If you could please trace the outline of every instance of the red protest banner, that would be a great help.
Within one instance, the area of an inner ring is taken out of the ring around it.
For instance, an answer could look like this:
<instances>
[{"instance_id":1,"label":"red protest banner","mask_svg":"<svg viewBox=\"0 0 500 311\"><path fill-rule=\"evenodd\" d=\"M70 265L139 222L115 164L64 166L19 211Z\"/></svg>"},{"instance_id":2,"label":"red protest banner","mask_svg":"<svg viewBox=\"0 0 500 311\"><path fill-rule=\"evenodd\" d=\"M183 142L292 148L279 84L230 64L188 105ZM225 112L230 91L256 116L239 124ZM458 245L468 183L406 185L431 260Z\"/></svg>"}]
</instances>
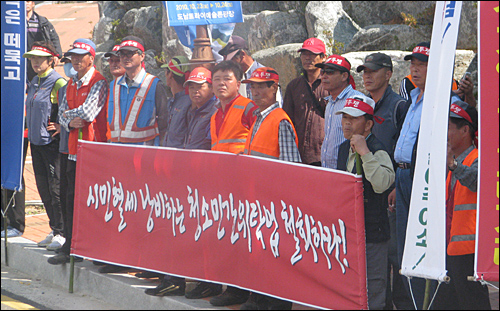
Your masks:
<instances>
[{"instance_id":1,"label":"red protest banner","mask_svg":"<svg viewBox=\"0 0 500 311\"><path fill-rule=\"evenodd\" d=\"M476 244L476 261L475 278L490 281L499 281L499 152L499 49L499 37L498 33L499 21L499 1L479 1L479 70L480 76L479 87L480 91L479 110L479 186L478 195L479 199Z\"/></svg>"},{"instance_id":2,"label":"red protest banner","mask_svg":"<svg viewBox=\"0 0 500 311\"><path fill-rule=\"evenodd\" d=\"M316 307L343 309L367 308L365 241L362 184L360 179L351 174L307 166L226 153L95 143L79 141L78 153L72 254L98 260L185 277L228 284Z\"/></svg>"}]
</instances>

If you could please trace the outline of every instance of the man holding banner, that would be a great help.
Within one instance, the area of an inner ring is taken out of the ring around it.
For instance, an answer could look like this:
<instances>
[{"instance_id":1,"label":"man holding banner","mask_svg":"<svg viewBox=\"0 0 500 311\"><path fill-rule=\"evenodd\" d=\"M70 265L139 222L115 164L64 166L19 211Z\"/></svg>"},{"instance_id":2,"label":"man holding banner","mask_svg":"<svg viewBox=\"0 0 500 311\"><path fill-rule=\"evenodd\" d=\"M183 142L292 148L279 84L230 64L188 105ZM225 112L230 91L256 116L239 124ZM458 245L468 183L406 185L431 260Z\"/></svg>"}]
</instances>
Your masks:
<instances>
[{"instance_id":1,"label":"man holding banner","mask_svg":"<svg viewBox=\"0 0 500 311\"><path fill-rule=\"evenodd\" d=\"M442 284L436 297L436 301L434 305L436 309L490 310L491 306L489 298L488 287L477 282L468 281L467 277L473 275L474 269L475 238L476 232L477 187L478 183L478 150L473 144L478 126L478 118L476 109L462 101L458 101L451 105L448 132L448 150L447 163L449 169L447 181L447 199L446 203L447 215L446 229L447 247L446 266L451 279L449 284Z\"/></svg>"}]
</instances>

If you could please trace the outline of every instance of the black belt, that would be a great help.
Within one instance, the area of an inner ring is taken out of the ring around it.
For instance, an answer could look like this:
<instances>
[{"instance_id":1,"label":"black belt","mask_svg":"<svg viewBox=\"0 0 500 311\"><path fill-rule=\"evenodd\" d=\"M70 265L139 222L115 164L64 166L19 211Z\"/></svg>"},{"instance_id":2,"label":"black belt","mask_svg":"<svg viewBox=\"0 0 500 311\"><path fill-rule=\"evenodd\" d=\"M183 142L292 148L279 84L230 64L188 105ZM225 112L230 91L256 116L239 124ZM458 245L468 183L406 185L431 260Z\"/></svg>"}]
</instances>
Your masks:
<instances>
[{"instance_id":1,"label":"black belt","mask_svg":"<svg viewBox=\"0 0 500 311\"><path fill-rule=\"evenodd\" d=\"M411 164L409 163L397 163L398 167L402 169L409 169L411 168Z\"/></svg>"}]
</instances>

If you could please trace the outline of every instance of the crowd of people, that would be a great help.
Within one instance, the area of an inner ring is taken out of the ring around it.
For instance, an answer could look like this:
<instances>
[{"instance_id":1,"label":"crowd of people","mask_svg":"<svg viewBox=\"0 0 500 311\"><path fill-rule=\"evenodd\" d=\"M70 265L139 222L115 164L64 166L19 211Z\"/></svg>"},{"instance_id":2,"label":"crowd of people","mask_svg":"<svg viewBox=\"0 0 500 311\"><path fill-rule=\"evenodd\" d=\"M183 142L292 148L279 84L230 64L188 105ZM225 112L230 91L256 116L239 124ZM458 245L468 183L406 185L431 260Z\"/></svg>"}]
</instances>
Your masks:
<instances>
[{"instance_id":1,"label":"crowd of people","mask_svg":"<svg viewBox=\"0 0 500 311\"><path fill-rule=\"evenodd\" d=\"M340 55L327 55L324 42L317 38L306 39L299 50L303 73L289 83L282 99L279 72L252 59L244 38L233 36L219 54L225 59L210 70L204 67L191 68L187 57L175 56L164 65L166 85L157 77L146 72L144 65L145 47L141 38L128 36L106 54L114 80L108 81L94 67L96 45L89 39L77 39L70 50L62 55L58 39L42 36L29 43L29 52L24 54L34 75L29 76L26 106L27 138L30 142L37 187L49 218L51 233L37 245L57 253L47 261L54 266L70 262L78 140L192 149L212 150L263 157L346 171L362 175L364 188L368 303L370 309L414 309L410 287L418 309L423 306L425 279L414 278L409 281L399 273L403 253L415 162L430 47L429 41L420 43L404 59L410 62L410 73L401 83L399 95L390 86L393 69L392 60L387 54L371 53L356 70L362 73L366 95L356 90L349 60ZM445 309L491 309L487 287L466 279L473 273L478 159L475 140L478 122L471 80L469 75L450 88L451 95L450 108L448 139L447 222L447 267L452 281L440 287L434 306ZM184 296L189 299L212 297L209 302L216 307L241 304L241 310L291 309L293 303L230 286L224 291L220 284L199 281L193 290L186 292L186 279L144 271L135 275L146 278L161 277L161 283L155 288L147 289L145 294L157 296ZM16 205L9 216L8 236L20 236L24 232L23 210ZM95 262L101 273L122 272L129 268ZM40 27L45 20L31 11L27 16L37 20L33 33L43 33ZM67 81L53 69L59 61L63 62Z\"/></svg>"}]
</instances>

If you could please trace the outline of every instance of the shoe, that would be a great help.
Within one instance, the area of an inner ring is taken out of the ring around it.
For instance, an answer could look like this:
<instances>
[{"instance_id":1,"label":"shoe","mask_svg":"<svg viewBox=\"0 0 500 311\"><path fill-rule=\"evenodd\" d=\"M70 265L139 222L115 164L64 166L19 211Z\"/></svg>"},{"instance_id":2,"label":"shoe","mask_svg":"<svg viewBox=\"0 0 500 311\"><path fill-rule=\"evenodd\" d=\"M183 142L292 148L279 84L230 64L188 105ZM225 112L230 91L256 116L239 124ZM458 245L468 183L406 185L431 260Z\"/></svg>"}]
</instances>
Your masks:
<instances>
[{"instance_id":1,"label":"shoe","mask_svg":"<svg viewBox=\"0 0 500 311\"><path fill-rule=\"evenodd\" d=\"M141 278L157 278L161 276L161 274L155 272L147 271L143 271L135 274L136 277Z\"/></svg>"},{"instance_id":2,"label":"shoe","mask_svg":"<svg viewBox=\"0 0 500 311\"><path fill-rule=\"evenodd\" d=\"M70 256L64 253L60 253L48 259L48 263L54 265L58 265L68 263L70 262ZM74 256L74 262L82 262L83 260L83 258Z\"/></svg>"},{"instance_id":3,"label":"shoe","mask_svg":"<svg viewBox=\"0 0 500 311\"><path fill-rule=\"evenodd\" d=\"M105 266L101 266L98 270L99 273L118 273L125 272L131 270L130 268L116 265L103 265Z\"/></svg>"},{"instance_id":4,"label":"shoe","mask_svg":"<svg viewBox=\"0 0 500 311\"><path fill-rule=\"evenodd\" d=\"M53 237L52 242L48 245L47 246L47 250L52 251L54 251L60 249L66 241L65 238L60 235L57 235Z\"/></svg>"},{"instance_id":5,"label":"shoe","mask_svg":"<svg viewBox=\"0 0 500 311\"><path fill-rule=\"evenodd\" d=\"M37 243L38 247L46 247L52 243L52 239L54 238L53 231L51 231L46 237L45 239Z\"/></svg>"},{"instance_id":6,"label":"shoe","mask_svg":"<svg viewBox=\"0 0 500 311\"><path fill-rule=\"evenodd\" d=\"M260 294L253 292L251 292L249 297L247 301L240 306L240 310L292 310L292 302L287 301Z\"/></svg>"},{"instance_id":7,"label":"shoe","mask_svg":"<svg viewBox=\"0 0 500 311\"><path fill-rule=\"evenodd\" d=\"M17 229L12 227L8 227L7 230L7 236L8 238L15 237L19 237L23 235L23 232L22 232ZM1 232L1 238L5 238L5 232L3 229Z\"/></svg>"},{"instance_id":8,"label":"shoe","mask_svg":"<svg viewBox=\"0 0 500 311\"><path fill-rule=\"evenodd\" d=\"M218 284L211 283L205 282L198 282L195 288L189 292L185 292L185 297L188 299L197 299L209 297L219 295L222 293L222 285Z\"/></svg>"},{"instance_id":9,"label":"shoe","mask_svg":"<svg viewBox=\"0 0 500 311\"><path fill-rule=\"evenodd\" d=\"M48 259L48 263L54 265L58 265L68 263L70 262L70 256L66 254L62 253L60 253Z\"/></svg>"},{"instance_id":10,"label":"shoe","mask_svg":"<svg viewBox=\"0 0 500 311\"><path fill-rule=\"evenodd\" d=\"M185 294L185 285L183 286L179 285L175 285L169 281L165 280L155 288L151 289L146 289L145 292L146 294L154 296L184 296Z\"/></svg>"},{"instance_id":11,"label":"shoe","mask_svg":"<svg viewBox=\"0 0 500 311\"><path fill-rule=\"evenodd\" d=\"M225 306L245 303L249 297L249 292L247 291L231 287L228 287L225 292L224 292L220 295L211 298L210 303L214 306Z\"/></svg>"}]
</instances>

